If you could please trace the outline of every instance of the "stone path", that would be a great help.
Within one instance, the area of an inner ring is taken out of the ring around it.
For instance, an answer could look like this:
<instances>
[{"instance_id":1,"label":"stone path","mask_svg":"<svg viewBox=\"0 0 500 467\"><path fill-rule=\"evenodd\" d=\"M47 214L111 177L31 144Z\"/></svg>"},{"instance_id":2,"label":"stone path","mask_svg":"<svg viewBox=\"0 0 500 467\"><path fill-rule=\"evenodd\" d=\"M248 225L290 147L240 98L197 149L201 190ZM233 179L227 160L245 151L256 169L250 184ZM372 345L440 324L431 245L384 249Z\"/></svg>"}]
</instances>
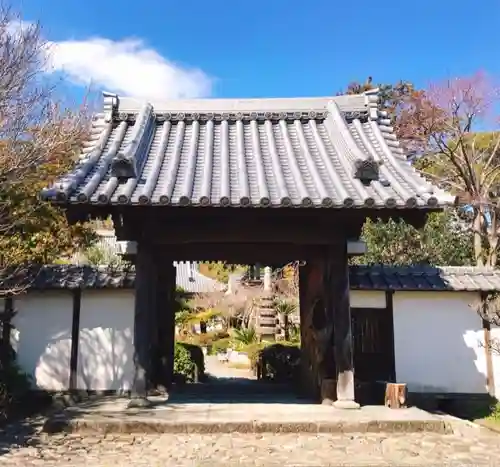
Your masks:
<instances>
[{"instance_id":1,"label":"stone path","mask_svg":"<svg viewBox=\"0 0 500 467\"><path fill-rule=\"evenodd\" d=\"M329 465L376 466L500 466L500 436L481 428L469 428L452 435L441 435L429 433L399 434L394 435L366 434L333 435L327 434L196 434L106 435L47 435L39 432L42 420L20 427L15 425L0 435L0 466L25 467L41 465L46 467L73 466L109 467L130 466L265 466L325 466Z\"/></svg>"},{"instance_id":2,"label":"stone path","mask_svg":"<svg viewBox=\"0 0 500 467\"><path fill-rule=\"evenodd\" d=\"M209 377L223 379L236 379L247 380L252 381L256 379L252 372L248 369L238 368L231 367L231 365L227 363L222 363L216 358L218 357L213 355L205 356L205 370Z\"/></svg>"}]
</instances>

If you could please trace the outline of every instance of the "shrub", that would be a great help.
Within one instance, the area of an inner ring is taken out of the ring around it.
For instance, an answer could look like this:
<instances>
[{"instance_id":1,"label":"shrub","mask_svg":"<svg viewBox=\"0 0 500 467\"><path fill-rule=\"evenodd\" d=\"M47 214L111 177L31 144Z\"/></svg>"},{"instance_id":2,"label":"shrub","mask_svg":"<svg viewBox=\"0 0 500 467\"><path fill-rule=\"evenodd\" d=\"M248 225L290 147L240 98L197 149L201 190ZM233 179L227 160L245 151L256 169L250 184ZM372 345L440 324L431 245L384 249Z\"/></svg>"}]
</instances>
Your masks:
<instances>
[{"instance_id":1,"label":"shrub","mask_svg":"<svg viewBox=\"0 0 500 467\"><path fill-rule=\"evenodd\" d=\"M174 378L176 382L189 382L194 380L196 371L196 367L194 362L191 357L190 353L185 347L182 343L176 343L174 351Z\"/></svg>"},{"instance_id":2,"label":"shrub","mask_svg":"<svg viewBox=\"0 0 500 467\"><path fill-rule=\"evenodd\" d=\"M241 349L243 347L258 342L258 337L256 332L254 328L250 327L251 328L234 329L234 340L237 345L237 347Z\"/></svg>"},{"instance_id":3,"label":"shrub","mask_svg":"<svg viewBox=\"0 0 500 467\"><path fill-rule=\"evenodd\" d=\"M215 331L214 334L213 340L215 341L228 338L230 337L230 335L227 331L223 331L219 330L220 331Z\"/></svg>"},{"instance_id":4,"label":"shrub","mask_svg":"<svg viewBox=\"0 0 500 467\"><path fill-rule=\"evenodd\" d=\"M231 338L227 337L215 341L212 343L211 352L209 352L213 355L217 354L219 352L223 352L227 350L232 344Z\"/></svg>"},{"instance_id":5,"label":"shrub","mask_svg":"<svg viewBox=\"0 0 500 467\"><path fill-rule=\"evenodd\" d=\"M262 368L262 377L276 382L285 383L291 382L298 383L300 378L300 363L301 351L299 347L292 345L274 344L265 347L258 352L257 360Z\"/></svg>"},{"instance_id":6,"label":"shrub","mask_svg":"<svg viewBox=\"0 0 500 467\"><path fill-rule=\"evenodd\" d=\"M181 343L189 353L191 359L194 363L196 368L194 381L198 382L202 380L205 374L205 366L204 355L201 347L197 345L188 343Z\"/></svg>"},{"instance_id":7,"label":"shrub","mask_svg":"<svg viewBox=\"0 0 500 467\"><path fill-rule=\"evenodd\" d=\"M500 422L500 401L497 401L496 403L492 405L491 409L491 413L488 417L496 421Z\"/></svg>"},{"instance_id":8,"label":"shrub","mask_svg":"<svg viewBox=\"0 0 500 467\"><path fill-rule=\"evenodd\" d=\"M14 410L18 410L26 402L31 386L31 380L29 376L22 372L18 365L12 357L5 363L0 363L0 421L5 420Z\"/></svg>"},{"instance_id":9,"label":"shrub","mask_svg":"<svg viewBox=\"0 0 500 467\"><path fill-rule=\"evenodd\" d=\"M181 342L175 343L174 358L174 370L175 380L178 382L197 382L203 379L205 371L203 350L198 346L191 344Z\"/></svg>"},{"instance_id":10,"label":"shrub","mask_svg":"<svg viewBox=\"0 0 500 467\"><path fill-rule=\"evenodd\" d=\"M208 333L202 333L194 335L191 339L189 343L194 345L203 346L211 346L213 343L213 335L212 335Z\"/></svg>"},{"instance_id":11,"label":"shrub","mask_svg":"<svg viewBox=\"0 0 500 467\"><path fill-rule=\"evenodd\" d=\"M251 367L254 371L257 365L257 361L259 360L261 352L265 347L271 345L270 343L263 341L264 342L253 343L248 345L243 348L243 352L247 353L249 359L251 363Z\"/></svg>"}]
</instances>

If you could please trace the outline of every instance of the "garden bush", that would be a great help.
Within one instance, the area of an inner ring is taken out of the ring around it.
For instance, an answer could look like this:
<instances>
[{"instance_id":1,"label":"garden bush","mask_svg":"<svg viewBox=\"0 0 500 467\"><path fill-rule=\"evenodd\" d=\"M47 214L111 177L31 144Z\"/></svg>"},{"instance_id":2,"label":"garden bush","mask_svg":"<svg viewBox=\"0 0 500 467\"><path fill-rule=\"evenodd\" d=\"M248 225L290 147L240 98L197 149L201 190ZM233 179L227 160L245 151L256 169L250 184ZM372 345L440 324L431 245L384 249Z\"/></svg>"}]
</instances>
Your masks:
<instances>
[{"instance_id":1,"label":"garden bush","mask_svg":"<svg viewBox=\"0 0 500 467\"><path fill-rule=\"evenodd\" d=\"M219 352L223 352L227 350L228 348L232 346L232 341L230 337L226 337L215 341L212 344L212 346L210 352L213 356Z\"/></svg>"},{"instance_id":2,"label":"garden bush","mask_svg":"<svg viewBox=\"0 0 500 467\"><path fill-rule=\"evenodd\" d=\"M176 382L198 382L204 380L205 370L204 357L202 349L196 345L183 342L178 342L175 344L174 357L174 376Z\"/></svg>"},{"instance_id":3,"label":"garden bush","mask_svg":"<svg viewBox=\"0 0 500 467\"><path fill-rule=\"evenodd\" d=\"M13 412L17 412L26 407L27 402L31 387L31 380L28 375L21 371L14 358L12 357L0 364L0 423L9 417Z\"/></svg>"},{"instance_id":4,"label":"garden bush","mask_svg":"<svg viewBox=\"0 0 500 467\"><path fill-rule=\"evenodd\" d=\"M259 342L253 343L248 345L243 348L243 352L247 354L250 361L252 370L256 370L257 362L260 358L260 355L263 349L267 346L272 345L264 340L263 342Z\"/></svg>"},{"instance_id":5,"label":"garden bush","mask_svg":"<svg viewBox=\"0 0 500 467\"><path fill-rule=\"evenodd\" d=\"M257 355L257 362L261 367L261 376L266 379L281 383L298 383L300 380L300 363L301 351L299 347L295 345L272 344L265 347L260 350Z\"/></svg>"},{"instance_id":6,"label":"garden bush","mask_svg":"<svg viewBox=\"0 0 500 467\"><path fill-rule=\"evenodd\" d=\"M212 331L212 332L192 334L182 339L182 342L184 342L198 346L211 348L214 345L220 340L229 338L229 333L222 331Z\"/></svg>"}]
</instances>

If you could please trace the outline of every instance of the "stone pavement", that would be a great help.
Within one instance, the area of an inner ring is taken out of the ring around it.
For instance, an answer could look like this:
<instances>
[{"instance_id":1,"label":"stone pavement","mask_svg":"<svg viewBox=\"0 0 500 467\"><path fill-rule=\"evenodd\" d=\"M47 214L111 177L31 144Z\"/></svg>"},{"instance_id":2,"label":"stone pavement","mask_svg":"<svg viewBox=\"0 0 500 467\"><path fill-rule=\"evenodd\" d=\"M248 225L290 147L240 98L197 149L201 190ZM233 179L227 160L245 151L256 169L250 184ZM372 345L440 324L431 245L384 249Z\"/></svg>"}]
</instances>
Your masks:
<instances>
[{"instance_id":1,"label":"stone pavement","mask_svg":"<svg viewBox=\"0 0 500 467\"><path fill-rule=\"evenodd\" d=\"M129 399L112 397L81 403L51 417L46 425L46 429L51 432L61 431L95 433L262 433L266 432L311 433L325 432L332 433L377 432L432 432L445 433L450 431L449 424L441 417L413 407L399 410L393 410L383 406L365 406L358 410L341 410L328 405L313 403L306 403L296 400L272 400L268 394L252 401L241 400L242 396L235 394L230 401L226 399L220 400L217 395L194 398L189 394L187 400L184 394L173 394L171 399L166 400L160 397L149 397L156 404L150 409L127 409Z\"/></svg>"},{"instance_id":2,"label":"stone pavement","mask_svg":"<svg viewBox=\"0 0 500 467\"><path fill-rule=\"evenodd\" d=\"M242 368L236 368L232 367L229 363L221 363L215 355L206 355L205 358L205 371L208 375L210 377L223 380L232 378L252 380L256 380L256 377L251 370Z\"/></svg>"},{"instance_id":3,"label":"stone pavement","mask_svg":"<svg viewBox=\"0 0 500 467\"><path fill-rule=\"evenodd\" d=\"M248 433L120 433L100 433L48 434L41 431L47 420L41 417L12 425L0 432L0 466L13 467L43 466L47 467L174 466L178 467L205 466L281 466L394 466L500 466L500 435L471 424L445 416L432 415L452 427L452 434L430 432L396 433ZM241 402L257 387L244 382L240 371L232 373L224 371L224 378L233 379L240 396L239 404L230 398L235 395L227 392L227 379L206 387L199 386L191 395L193 399L184 409L200 416L211 416L214 421L217 414L240 413L250 419L257 416L261 418L292 417L310 420L319 417L332 417L331 407L307 404L303 401L283 400L284 395L276 393L273 405L273 390L261 395L267 404ZM111 417L122 411L117 400L99 401L100 407ZM378 408L366 408L352 412L350 416L370 419L370 411ZM178 399L168 417L182 416L182 401ZM213 371L213 376L221 376L221 371ZM161 413L167 409L157 409Z\"/></svg>"},{"instance_id":4,"label":"stone pavement","mask_svg":"<svg viewBox=\"0 0 500 467\"><path fill-rule=\"evenodd\" d=\"M136 466L270 466L374 466L500 466L500 436L481 428L468 426L461 422L457 422L460 427L452 434L420 433L383 435L374 433L334 435L330 434L205 434L89 435L65 434L49 435L39 432L44 420L39 419L23 426L15 425L0 435L0 465L10 467L25 467L42 465L46 467L73 466L107 467Z\"/></svg>"}]
</instances>

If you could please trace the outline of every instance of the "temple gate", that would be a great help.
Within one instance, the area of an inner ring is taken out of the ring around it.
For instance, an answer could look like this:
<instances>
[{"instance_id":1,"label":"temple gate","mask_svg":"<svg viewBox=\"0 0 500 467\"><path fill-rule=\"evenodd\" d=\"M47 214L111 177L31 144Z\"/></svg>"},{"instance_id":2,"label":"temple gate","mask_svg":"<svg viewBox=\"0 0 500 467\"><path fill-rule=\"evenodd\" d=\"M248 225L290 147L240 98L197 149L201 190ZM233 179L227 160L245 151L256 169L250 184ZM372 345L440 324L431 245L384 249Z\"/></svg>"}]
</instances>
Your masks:
<instances>
[{"instance_id":1,"label":"temple gate","mask_svg":"<svg viewBox=\"0 0 500 467\"><path fill-rule=\"evenodd\" d=\"M306 262L300 273L300 304L304 383L309 394L341 408L355 408L353 346L349 298L348 241L357 239L366 218L402 218L416 226L424 225L426 213L441 209L453 199L426 181L409 165L391 127L387 114L379 110L376 91L360 95L319 98L262 99L210 99L161 101L149 103L105 93L102 112L94 117L91 136L76 167L43 193L44 198L65 207L71 222L112 215L118 239L137 242L134 354L135 375L131 405L148 406L147 390L158 385L171 386L173 369L175 272L172 261L207 261L224 260L234 263L283 264L297 259Z\"/></svg>"}]
</instances>

